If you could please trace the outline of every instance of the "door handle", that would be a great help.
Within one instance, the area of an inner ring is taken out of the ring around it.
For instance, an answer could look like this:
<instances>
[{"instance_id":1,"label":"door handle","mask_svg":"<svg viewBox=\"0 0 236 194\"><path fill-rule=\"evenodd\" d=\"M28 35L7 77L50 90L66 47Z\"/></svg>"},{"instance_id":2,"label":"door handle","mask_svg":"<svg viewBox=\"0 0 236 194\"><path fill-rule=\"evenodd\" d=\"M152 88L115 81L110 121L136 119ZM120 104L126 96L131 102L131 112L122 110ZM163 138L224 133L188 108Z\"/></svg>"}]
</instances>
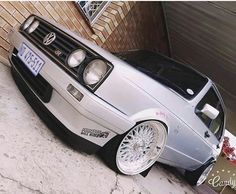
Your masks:
<instances>
[{"instance_id":1,"label":"door handle","mask_svg":"<svg viewBox=\"0 0 236 194\"><path fill-rule=\"evenodd\" d=\"M210 136L209 132L207 131L206 131L204 136L205 138L209 138Z\"/></svg>"}]
</instances>

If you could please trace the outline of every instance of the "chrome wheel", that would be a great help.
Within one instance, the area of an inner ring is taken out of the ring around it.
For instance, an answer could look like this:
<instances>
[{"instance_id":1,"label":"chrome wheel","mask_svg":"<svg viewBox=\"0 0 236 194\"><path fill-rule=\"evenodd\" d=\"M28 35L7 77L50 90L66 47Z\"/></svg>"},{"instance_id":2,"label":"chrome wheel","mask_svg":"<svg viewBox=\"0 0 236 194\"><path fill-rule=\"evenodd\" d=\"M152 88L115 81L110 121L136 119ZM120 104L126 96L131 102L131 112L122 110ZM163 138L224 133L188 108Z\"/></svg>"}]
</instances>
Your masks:
<instances>
[{"instance_id":1,"label":"chrome wheel","mask_svg":"<svg viewBox=\"0 0 236 194\"><path fill-rule=\"evenodd\" d=\"M197 182L196 186L198 186L202 184L203 184L203 183L207 178L212 169L213 169L214 165L215 164L210 164L202 173Z\"/></svg>"},{"instance_id":2,"label":"chrome wheel","mask_svg":"<svg viewBox=\"0 0 236 194\"><path fill-rule=\"evenodd\" d=\"M140 173L144 171L153 165L159 157L162 152L166 142L167 136L167 131L165 127L162 123L155 121L147 121L139 124L129 131L129 133L124 137L119 146L117 151L116 158L116 164L119 170L123 173L128 175L132 175Z\"/></svg>"}]
</instances>

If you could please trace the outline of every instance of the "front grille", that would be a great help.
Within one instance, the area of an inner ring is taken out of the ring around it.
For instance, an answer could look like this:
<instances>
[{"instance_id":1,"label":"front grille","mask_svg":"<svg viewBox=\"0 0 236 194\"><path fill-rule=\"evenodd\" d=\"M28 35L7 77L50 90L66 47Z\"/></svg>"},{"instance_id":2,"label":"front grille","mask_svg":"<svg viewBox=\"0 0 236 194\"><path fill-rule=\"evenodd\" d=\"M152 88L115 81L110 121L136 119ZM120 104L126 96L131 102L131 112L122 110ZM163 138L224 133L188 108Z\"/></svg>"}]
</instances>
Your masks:
<instances>
[{"instance_id":1,"label":"front grille","mask_svg":"<svg viewBox=\"0 0 236 194\"><path fill-rule=\"evenodd\" d=\"M53 88L52 87L41 75L34 76L30 71L23 63L18 57L16 54L17 54L17 50L15 49L14 48L13 54L11 58L12 62L13 62L14 66L25 80L42 101L46 103L50 101L52 93Z\"/></svg>"},{"instance_id":2,"label":"front grille","mask_svg":"<svg viewBox=\"0 0 236 194\"><path fill-rule=\"evenodd\" d=\"M74 41L66 40L65 39L61 33L57 32L56 33L56 39L50 44L45 46L44 44L43 46L43 40L45 36L51 32L52 32L56 31L50 27L47 23L41 21L39 26L33 33L29 34L30 38L35 41L36 44L38 45L42 45L46 51L52 55L52 56L57 58L62 64L66 64L66 59L67 57L72 51L77 49L78 47L78 46ZM62 53L59 56L55 54L58 52Z\"/></svg>"},{"instance_id":3,"label":"front grille","mask_svg":"<svg viewBox=\"0 0 236 194\"><path fill-rule=\"evenodd\" d=\"M25 36L31 41L43 52L51 59L59 65L66 71L76 78L77 80L78 76L78 72L79 72L78 68L69 68L67 61L68 58L71 53L78 49L81 49L86 50L86 58L85 62L87 62L98 55L87 47L59 29L46 21L36 16L35 17L38 22L39 20L39 25L36 30L29 34L24 30L21 29L20 32ZM52 32L56 33L56 38L52 43L48 45L43 45L43 41L46 35L47 35Z\"/></svg>"},{"instance_id":4,"label":"front grille","mask_svg":"<svg viewBox=\"0 0 236 194\"><path fill-rule=\"evenodd\" d=\"M98 53L82 43L78 40L66 33L62 30L52 24L37 16L32 15L28 17L34 17L34 21L38 21L40 23L37 27L32 33L28 33L28 29L23 29L24 23L21 25L19 32L27 39L50 59L67 73L82 85L92 92L94 92L102 83L110 73L113 69L113 65L102 56L98 54ZM83 73L86 66L90 62L95 59L100 59L106 62L108 66L108 70L103 78L96 84L91 86L86 84L83 79ZM86 56L84 60L78 66L73 68L69 67L67 62L68 58L72 53L79 49L86 51ZM50 44L44 44L44 38L51 33L55 33L56 37Z\"/></svg>"}]
</instances>

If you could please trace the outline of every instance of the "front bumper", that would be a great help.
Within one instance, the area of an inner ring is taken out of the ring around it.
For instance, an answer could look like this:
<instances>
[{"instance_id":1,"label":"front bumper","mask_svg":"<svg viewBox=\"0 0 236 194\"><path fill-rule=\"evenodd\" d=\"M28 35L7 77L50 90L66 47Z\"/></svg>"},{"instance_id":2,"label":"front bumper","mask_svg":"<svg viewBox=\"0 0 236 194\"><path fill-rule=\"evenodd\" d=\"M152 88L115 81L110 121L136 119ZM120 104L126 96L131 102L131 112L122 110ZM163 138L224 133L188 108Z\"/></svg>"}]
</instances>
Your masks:
<instances>
[{"instance_id":1,"label":"front bumper","mask_svg":"<svg viewBox=\"0 0 236 194\"><path fill-rule=\"evenodd\" d=\"M68 130L70 134L74 134L78 137L85 139L94 144L101 147L104 145L117 134L121 134L130 129L135 123L126 116L94 94L89 91L72 78L56 64L52 61L40 50L36 47L16 30L15 30L10 33L10 42L17 52L22 42L28 45L31 49L41 57L45 62L40 74L52 87L52 94L49 102L43 102L39 95L34 91L32 87L17 70L14 64L17 60L13 61L13 57L17 57L14 53L10 55L10 60L12 64L13 74L15 78L17 77L20 81L15 81L20 88L28 88L27 90L31 91L31 97L26 98L31 105L32 94L37 100L33 101L39 101L40 107L45 107L39 109L47 109L44 111L50 113L54 117ZM73 97L67 90L68 84L71 84L83 94L83 98L80 102ZM102 134L106 133L105 137L98 134L93 135L89 134L91 131L97 133L101 132ZM88 132L84 133L85 128ZM21 83L20 87L17 82Z\"/></svg>"},{"instance_id":2,"label":"front bumper","mask_svg":"<svg viewBox=\"0 0 236 194\"><path fill-rule=\"evenodd\" d=\"M45 123L56 135L62 139L68 144L73 147L73 148L78 149L87 153L90 154L96 153L100 148L101 147L77 135L72 132L67 128L49 111L37 97L25 82L23 78L22 78L17 70L14 65L17 61L12 59L11 63L12 67L11 68L12 75L14 79L16 84L23 95L30 105L38 115Z\"/></svg>"}]
</instances>

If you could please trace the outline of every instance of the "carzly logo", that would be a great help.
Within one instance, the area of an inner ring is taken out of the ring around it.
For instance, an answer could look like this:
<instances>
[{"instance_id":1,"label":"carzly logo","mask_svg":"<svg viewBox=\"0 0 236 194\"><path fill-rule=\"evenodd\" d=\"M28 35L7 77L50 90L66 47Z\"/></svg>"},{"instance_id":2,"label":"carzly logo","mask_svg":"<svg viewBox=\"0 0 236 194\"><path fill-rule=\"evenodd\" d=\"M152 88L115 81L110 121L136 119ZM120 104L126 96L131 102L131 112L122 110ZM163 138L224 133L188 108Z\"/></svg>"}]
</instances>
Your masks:
<instances>
[{"instance_id":1,"label":"carzly logo","mask_svg":"<svg viewBox=\"0 0 236 194\"><path fill-rule=\"evenodd\" d=\"M209 178L208 183L209 184L213 187L215 188L218 187L222 187L229 186L233 189L236 190L236 173L232 172L229 170L222 169L220 172L219 170L212 174L212 177ZM229 177L227 178L222 178L224 177Z\"/></svg>"}]
</instances>

